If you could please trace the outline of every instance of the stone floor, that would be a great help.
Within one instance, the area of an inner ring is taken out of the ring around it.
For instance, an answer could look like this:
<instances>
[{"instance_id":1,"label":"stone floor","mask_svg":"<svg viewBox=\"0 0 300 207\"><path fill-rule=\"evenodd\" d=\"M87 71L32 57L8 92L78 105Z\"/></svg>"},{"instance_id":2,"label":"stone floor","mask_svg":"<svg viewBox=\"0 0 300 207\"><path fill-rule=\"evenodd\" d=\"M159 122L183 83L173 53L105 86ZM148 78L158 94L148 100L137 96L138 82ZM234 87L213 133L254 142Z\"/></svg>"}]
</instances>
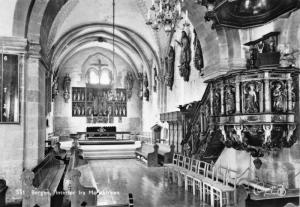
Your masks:
<instances>
[{"instance_id":1,"label":"stone floor","mask_svg":"<svg viewBox=\"0 0 300 207\"><path fill-rule=\"evenodd\" d=\"M163 167L153 168L148 168L142 163L134 159L123 159L121 160L93 160L89 161L90 166L94 174L97 185L99 191L98 204L107 205L110 203L126 201L128 198L128 193L133 193L134 207L192 207L209 206L202 203L190 193L185 192L183 188L179 188L177 185L169 183L163 178Z\"/></svg>"}]
</instances>

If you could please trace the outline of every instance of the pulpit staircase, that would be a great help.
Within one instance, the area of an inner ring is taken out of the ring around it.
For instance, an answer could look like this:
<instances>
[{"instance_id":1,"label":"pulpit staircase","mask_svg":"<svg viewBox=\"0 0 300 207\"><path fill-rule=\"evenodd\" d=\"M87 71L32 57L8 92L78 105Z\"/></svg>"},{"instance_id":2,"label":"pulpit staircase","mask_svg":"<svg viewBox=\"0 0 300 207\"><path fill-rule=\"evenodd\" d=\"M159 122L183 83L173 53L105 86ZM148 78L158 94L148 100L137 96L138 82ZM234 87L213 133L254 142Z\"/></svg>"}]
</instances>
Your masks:
<instances>
[{"instance_id":1,"label":"pulpit staircase","mask_svg":"<svg viewBox=\"0 0 300 207\"><path fill-rule=\"evenodd\" d=\"M225 146L222 141L221 143L220 135L217 133L213 133L210 135L210 139L206 141L205 145L205 151L201 154L200 155L200 159L206 162L211 163L215 163L221 154L225 147Z\"/></svg>"},{"instance_id":2,"label":"pulpit staircase","mask_svg":"<svg viewBox=\"0 0 300 207\"><path fill-rule=\"evenodd\" d=\"M191 121L189 125L185 134L185 139L183 140L183 144L191 141L193 135L193 139L197 138L201 140L197 146L193 146L192 155L199 159L209 163L215 163L221 154L225 146L222 141L222 136L219 130L216 130L213 132L210 130L208 120L210 119L203 120L203 112L208 114L204 114L204 116L210 117L210 103L209 99L210 93L210 86L208 85L206 89L202 99L198 102L193 104L189 111ZM200 126L201 124L206 126L197 127L199 128L196 131L192 128L196 125ZM205 106L209 108L209 111L205 110ZM207 121L207 123L203 122Z\"/></svg>"}]
</instances>

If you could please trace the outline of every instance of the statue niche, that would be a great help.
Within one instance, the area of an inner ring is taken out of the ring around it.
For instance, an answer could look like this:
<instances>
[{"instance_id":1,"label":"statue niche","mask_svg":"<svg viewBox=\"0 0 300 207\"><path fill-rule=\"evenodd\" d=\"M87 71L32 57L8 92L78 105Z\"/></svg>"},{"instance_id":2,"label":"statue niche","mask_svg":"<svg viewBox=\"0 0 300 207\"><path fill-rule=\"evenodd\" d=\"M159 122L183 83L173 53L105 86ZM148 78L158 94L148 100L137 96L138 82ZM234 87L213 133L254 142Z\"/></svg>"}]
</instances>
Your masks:
<instances>
[{"instance_id":1,"label":"statue niche","mask_svg":"<svg viewBox=\"0 0 300 207\"><path fill-rule=\"evenodd\" d=\"M285 84L281 81L275 81L271 83L271 89L272 93L271 95L272 107L272 111L276 113L285 112L286 112L287 108L287 91L285 87Z\"/></svg>"},{"instance_id":2,"label":"statue niche","mask_svg":"<svg viewBox=\"0 0 300 207\"><path fill-rule=\"evenodd\" d=\"M175 55L175 51L173 47L171 45L169 48L169 52L167 58L165 59L166 65L166 72L167 70L166 79L166 85L169 86L170 90L172 90L174 79L174 69Z\"/></svg>"},{"instance_id":3,"label":"statue niche","mask_svg":"<svg viewBox=\"0 0 300 207\"><path fill-rule=\"evenodd\" d=\"M200 42L200 39L199 41L195 28L194 30L194 44L193 42L194 48L194 64L196 69L200 72L201 76L203 76L204 75L202 69L204 66L204 62L202 50Z\"/></svg>"},{"instance_id":4,"label":"statue niche","mask_svg":"<svg viewBox=\"0 0 300 207\"><path fill-rule=\"evenodd\" d=\"M184 31L182 31L182 33L181 42L177 41L177 43L181 46L180 63L179 69L180 71L180 76L184 78L184 81L189 81L190 69L191 55L190 44L190 40L186 32Z\"/></svg>"},{"instance_id":5,"label":"statue niche","mask_svg":"<svg viewBox=\"0 0 300 207\"><path fill-rule=\"evenodd\" d=\"M262 85L256 82L249 82L245 84L244 91L244 109L245 113L258 113L259 111L259 93L261 86Z\"/></svg>"}]
</instances>

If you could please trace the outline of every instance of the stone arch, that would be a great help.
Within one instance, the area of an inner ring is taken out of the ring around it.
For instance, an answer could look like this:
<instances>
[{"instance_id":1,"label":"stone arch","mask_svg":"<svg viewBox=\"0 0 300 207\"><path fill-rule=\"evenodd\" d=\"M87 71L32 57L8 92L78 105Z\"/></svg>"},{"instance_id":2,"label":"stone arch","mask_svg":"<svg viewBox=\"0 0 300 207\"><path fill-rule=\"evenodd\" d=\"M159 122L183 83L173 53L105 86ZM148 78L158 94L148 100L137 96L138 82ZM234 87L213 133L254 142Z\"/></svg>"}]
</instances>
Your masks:
<instances>
[{"instance_id":1,"label":"stone arch","mask_svg":"<svg viewBox=\"0 0 300 207\"><path fill-rule=\"evenodd\" d=\"M34 0L28 1L21 0L17 0L17 1L14 13L13 29L12 33L14 37L15 36L27 37L28 25L32 11L35 2Z\"/></svg>"}]
</instances>

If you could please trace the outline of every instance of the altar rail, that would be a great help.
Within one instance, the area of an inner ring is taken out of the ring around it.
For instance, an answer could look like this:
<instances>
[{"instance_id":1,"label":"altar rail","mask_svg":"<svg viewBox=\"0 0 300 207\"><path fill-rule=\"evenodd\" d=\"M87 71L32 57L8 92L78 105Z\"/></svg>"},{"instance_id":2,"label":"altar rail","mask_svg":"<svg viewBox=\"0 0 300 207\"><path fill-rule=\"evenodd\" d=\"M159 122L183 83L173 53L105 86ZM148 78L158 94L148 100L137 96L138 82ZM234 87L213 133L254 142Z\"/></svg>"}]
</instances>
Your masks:
<instances>
[{"instance_id":1,"label":"altar rail","mask_svg":"<svg viewBox=\"0 0 300 207\"><path fill-rule=\"evenodd\" d=\"M119 139L118 135L120 136L122 140L126 139L130 139L130 134L132 134L128 131L121 131L117 132L78 132L77 134L85 137L85 140L98 139L110 139L108 138L115 139ZM103 137L103 135L106 135L106 137Z\"/></svg>"}]
</instances>

